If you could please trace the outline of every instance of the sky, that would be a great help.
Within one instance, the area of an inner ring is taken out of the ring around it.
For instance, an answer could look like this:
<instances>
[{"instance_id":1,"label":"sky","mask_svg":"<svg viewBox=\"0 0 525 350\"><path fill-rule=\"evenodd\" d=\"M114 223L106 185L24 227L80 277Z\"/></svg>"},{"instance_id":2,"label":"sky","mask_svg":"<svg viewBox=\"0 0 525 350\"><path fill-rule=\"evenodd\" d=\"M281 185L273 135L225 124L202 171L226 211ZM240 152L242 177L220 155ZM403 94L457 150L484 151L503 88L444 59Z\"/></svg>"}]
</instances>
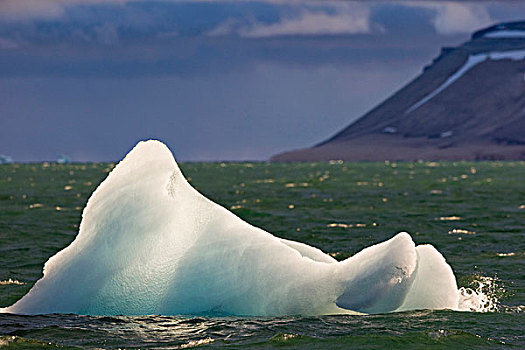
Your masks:
<instances>
[{"instance_id":1,"label":"sky","mask_svg":"<svg viewBox=\"0 0 525 350\"><path fill-rule=\"evenodd\" d=\"M525 20L525 1L317 1L125 0L0 0L0 153L20 162L54 160L63 153L73 161L113 161L121 159L139 140L154 138L165 142L180 161L264 160L282 151L312 146L328 138L354 121L418 75L439 53L442 46L456 46L468 40L473 31L504 21Z\"/></svg>"}]
</instances>

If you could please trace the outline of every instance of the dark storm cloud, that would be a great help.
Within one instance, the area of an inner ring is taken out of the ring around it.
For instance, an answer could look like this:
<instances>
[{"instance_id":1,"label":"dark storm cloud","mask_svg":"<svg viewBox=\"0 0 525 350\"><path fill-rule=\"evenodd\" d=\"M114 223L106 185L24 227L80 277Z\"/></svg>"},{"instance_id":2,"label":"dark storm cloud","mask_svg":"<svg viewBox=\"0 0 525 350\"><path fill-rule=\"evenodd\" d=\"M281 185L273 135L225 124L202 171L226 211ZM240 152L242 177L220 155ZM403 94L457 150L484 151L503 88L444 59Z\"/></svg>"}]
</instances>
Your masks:
<instances>
[{"instance_id":1,"label":"dark storm cloud","mask_svg":"<svg viewBox=\"0 0 525 350\"><path fill-rule=\"evenodd\" d=\"M262 60L303 65L336 64L352 64L364 61L386 61L426 56L442 40L432 21L448 14L450 5L444 6L432 4L423 5L356 2L315 2L295 3L267 2L245 2L101 1L90 4L83 2L44 1L38 6L26 12L20 4L28 1L8 1L0 7L0 76L109 76L126 77L171 74L187 75L229 71ZM470 7L459 4L453 9L463 9L464 17L470 18ZM446 40L458 36L458 32L450 31ZM408 31L413 31L409 44L405 37Z\"/></svg>"},{"instance_id":2,"label":"dark storm cloud","mask_svg":"<svg viewBox=\"0 0 525 350\"><path fill-rule=\"evenodd\" d=\"M225 73L233 69L240 70L257 62L262 61L297 66L346 65L375 62L382 63L420 59L436 52L436 44L393 43L385 38L377 38L372 46L367 38L328 37L307 39L303 38L286 37L252 41L244 39L224 38L218 41L207 38L195 38L191 40L180 39L164 44L160 42L155 45L149 43L147 47L126 46L122 44L117 47L104 49L94 48L85 48L72 51L68 48L57 47L53 50L37 49L6 50L0 54L0 75L5 77L22 76L81 76L120 77L161 76L165 74L188 75L200 75ZM377 42L385 42L382 46Z\"/></svg>"}]
</instances>

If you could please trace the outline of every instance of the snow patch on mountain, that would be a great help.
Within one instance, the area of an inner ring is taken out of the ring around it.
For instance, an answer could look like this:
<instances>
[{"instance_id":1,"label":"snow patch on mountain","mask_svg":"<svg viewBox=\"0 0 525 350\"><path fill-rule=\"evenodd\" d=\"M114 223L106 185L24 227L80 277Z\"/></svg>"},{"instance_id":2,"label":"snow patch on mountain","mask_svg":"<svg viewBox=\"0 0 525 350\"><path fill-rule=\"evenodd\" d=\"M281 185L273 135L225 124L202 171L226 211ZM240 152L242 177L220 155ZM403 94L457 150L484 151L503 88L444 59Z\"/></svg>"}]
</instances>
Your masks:
<instances>
[{"instance_id":1,"label":"snow patch on mountain","mask_svg":"<svg viewBox=\"0 0 525 350\"><path fill-rule=\"evenodd\" d=\"M475 66L487 60L499 60L508 59L517 61L525 59L525 50L514 50L510 51L481 53L480 54L470 55L462 67L461 67L442 84L436 89L406 110L405 115L417 109L440 93L463 76L467 72Z\"/></svg>"},{"instance_id":2,"label":"snow patch on mountain","mask_svg":"<svg viewBox=\"0 0 525 350\"><path fill-rule=\"evenodd\" d=\"M501 30L503 31L498 31L486 33L486 34L482 36L485 38L498 38L496 39L505 38L525 38L525 30Z\"/></svg>"}]
</instances>

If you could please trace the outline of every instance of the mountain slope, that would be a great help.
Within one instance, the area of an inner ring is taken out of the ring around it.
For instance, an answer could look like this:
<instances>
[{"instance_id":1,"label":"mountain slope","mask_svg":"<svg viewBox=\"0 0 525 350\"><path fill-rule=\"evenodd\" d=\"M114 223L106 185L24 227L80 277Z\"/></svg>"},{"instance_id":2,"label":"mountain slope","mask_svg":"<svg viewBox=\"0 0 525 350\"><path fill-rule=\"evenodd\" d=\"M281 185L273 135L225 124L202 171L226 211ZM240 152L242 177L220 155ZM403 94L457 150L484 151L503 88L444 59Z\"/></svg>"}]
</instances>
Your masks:
<instances>
[{"instance_id":1,"label":"mountain slope","mask_svg":"<svg viewBox=\"0 0 525 350\"><path fill-rule=\"evenodd\" d=\"M375 108L331 138L311 148L282 153L273 157L273 161L312 161L336 159L351 160L431 160L448 159L452 160L511 159L525 159L525 21L500 24L474 33L470 41L456 48L445 48L430 66L424 68L423 73Z\"/></svg>"}]
</instances>

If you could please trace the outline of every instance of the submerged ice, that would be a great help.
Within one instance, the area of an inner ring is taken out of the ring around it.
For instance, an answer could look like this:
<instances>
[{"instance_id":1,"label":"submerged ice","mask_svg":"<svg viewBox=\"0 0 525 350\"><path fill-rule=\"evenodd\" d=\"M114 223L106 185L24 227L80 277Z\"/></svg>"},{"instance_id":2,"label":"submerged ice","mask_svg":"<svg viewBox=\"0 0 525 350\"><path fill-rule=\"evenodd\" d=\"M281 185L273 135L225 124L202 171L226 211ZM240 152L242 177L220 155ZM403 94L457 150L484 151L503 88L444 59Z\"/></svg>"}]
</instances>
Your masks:
<instances>
[{"instance_id":1,"label":"submerged ice","mask_svg":"<svg viewBox=\"0 0 525 350\"><path fill-rule=\"evenodd\" d=\"M279 238L245 222L229 211L206 198L190 186L180 171L169 149L159 141L146 141L138 144L116 167L95 191L87 203L77 237L70 245L49 259L44 266L44 275L23 298L2 311L25 314L52 313L69 313L99 315L194 314L221 315L312 315L346 313L379 313L415 309L460 309L460 295L453 272L441 254L431 245L416 246L407 233L400 233L389 240L367 248L340 263L322 251L308 245Z\"/></svg>"}]
</instances>

